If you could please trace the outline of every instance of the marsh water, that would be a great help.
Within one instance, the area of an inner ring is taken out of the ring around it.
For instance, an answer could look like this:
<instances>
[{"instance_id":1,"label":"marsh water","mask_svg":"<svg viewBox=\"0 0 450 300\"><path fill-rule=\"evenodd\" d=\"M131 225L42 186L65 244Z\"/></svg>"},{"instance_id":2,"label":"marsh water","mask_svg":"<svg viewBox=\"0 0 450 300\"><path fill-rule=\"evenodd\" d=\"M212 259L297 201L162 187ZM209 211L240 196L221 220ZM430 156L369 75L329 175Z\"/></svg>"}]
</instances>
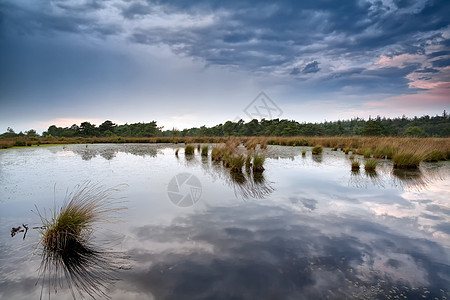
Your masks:
<instances>
[{"instance_id":1,"label":"marsh water","mask_svg":"<svg viewBox=\"0 0 450 300\"><path fill-rule=\"evenodd\" d=\"M126 198L128 210L121 212L119 221L99 225L94 233L96 242L128 256L130 267L116 273L119 280L109 287L107 294L114 299L450 299L450 162L422 163L419 171L393 171L391 160L382 160L374 173L352 172L348 155L327 149L320 155L312 155L308 147L268 146L265 170L262 174L234 174L196 152L193 157L184 157L182 145L152 144L102 144L40 147L0 150L0 299L39 299L42 287L37 283L40 262L38 244L39 232L30 229L25 240L20 236L10 237L11 228L23 224L39 226L41 221L35 210L48 214L62 203L67 191L86 180L109 187L122 185L116 196ZM70 291L63 284L50 299L73 299ZM49 297L48 291L44 291L43 299ZM308 150L306 156L301 155L301 150ZM174 151L179 148L180 152L177 158Z\"/></svg>"}]
</instances>

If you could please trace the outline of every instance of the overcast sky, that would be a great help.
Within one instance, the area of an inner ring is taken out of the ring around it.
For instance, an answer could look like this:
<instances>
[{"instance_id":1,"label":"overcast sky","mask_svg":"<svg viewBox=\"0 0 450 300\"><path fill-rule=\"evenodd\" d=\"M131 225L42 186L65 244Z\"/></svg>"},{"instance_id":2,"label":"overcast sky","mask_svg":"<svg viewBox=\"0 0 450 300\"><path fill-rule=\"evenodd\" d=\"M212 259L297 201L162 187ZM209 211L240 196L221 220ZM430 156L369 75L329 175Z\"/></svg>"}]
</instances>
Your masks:
<instances>
[{"instance_id":1,"label":"overcast sky","mask_svg":"<svg viewBox=\"0 0 450 300\"><path fill-rule=\"evenodd\" d=\"M87 120L98 125L106 119L119 123L147 122L155 120L166 129L218 124L241 117L249 119L243 111L263 90L283 112L280 118L294 119L301 122L346 119L356 116L366 119L370 116L435 115L450 107L450 1L392 1L388 0L324 1L152 1L116 0L90 1L0 0L0 133L9 126L18 131L32 128L42 131L52 125L67 126Z\"/></svg>"}]
</instances>

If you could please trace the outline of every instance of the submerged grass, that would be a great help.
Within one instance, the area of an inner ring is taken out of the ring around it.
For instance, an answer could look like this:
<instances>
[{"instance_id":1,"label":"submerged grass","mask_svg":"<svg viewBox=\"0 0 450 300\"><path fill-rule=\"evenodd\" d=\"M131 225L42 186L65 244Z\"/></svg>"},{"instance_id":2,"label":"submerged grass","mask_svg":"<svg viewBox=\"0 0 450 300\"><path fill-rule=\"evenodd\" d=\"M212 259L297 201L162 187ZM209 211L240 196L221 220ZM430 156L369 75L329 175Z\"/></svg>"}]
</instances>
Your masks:
<instances>
[{"instance_id":1,"label":"submerged grass","mask_svg":"<svg viewBox=\"0 0 450 300\"><path fill-rule=\"evenodd\" d=\"M119 211L126 209L122 201L116 199L111 196L118 188L105 189L101 186L86 182L76 187L73 192L67 194L63 206L58 210L54 210L52 218L48 219L37 210L42 222L40 244L42 251L42 259L39 271L43 289L48 283L49 295L51 290L55 291L66 283L75 299L77 294L83 297L83 291L92 297L99 296L107 297L106 292L107 286L118 279L112 274L124 266L120 265L126 262L126 258L122 253L106 251L93 243L92 236L94 225L104 222L116 221L115 216Z\"/></svg>"}]
</instances>

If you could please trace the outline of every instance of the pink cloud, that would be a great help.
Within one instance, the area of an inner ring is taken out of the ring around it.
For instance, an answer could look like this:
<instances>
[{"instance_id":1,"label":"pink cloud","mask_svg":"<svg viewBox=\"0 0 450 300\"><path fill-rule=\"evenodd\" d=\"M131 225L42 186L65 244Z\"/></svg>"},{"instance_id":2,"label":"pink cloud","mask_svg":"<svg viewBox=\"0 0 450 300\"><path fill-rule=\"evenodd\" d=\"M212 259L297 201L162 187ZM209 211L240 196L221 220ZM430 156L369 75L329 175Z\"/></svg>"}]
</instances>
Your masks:
<instances>
[{"instance_id":1,"label":"pink cloud","mask_svg":"<svg viewBox=\"0 0 450 300\"><path fill-rule=\"evenodd\" d=\"M428 108L432 108L447 109L450 104L450 82L437 82L434 88L414 94L405 94L387 98L377 101L371 101L363 104L369 109L380 108L387 111L393 110L403 113L412 113L424 111Z\"/></svg>"}]
</instances>

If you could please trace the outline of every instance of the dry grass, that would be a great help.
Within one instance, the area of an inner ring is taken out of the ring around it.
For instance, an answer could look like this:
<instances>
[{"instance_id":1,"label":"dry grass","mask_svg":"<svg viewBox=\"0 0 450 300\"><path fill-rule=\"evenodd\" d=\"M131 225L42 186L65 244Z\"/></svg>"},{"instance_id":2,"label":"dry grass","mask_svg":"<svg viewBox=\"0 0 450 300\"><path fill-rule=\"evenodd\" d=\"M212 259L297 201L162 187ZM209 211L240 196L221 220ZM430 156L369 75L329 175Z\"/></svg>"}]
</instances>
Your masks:
<instances>
[{"instance_id":1,"label":"dry grass","mask_svg":"<svg viewBox=\"0 0 450 300\"><path fill-rule=\"evenodd\" d=\"M0 148L6 148L14 146L18 142L24 142L28 145L49 144L66 144L89 143L183 143L187 144L200 143L225 143L227 147L235 145L236 146L242 142L249 149L256 149L258 143L263 150L267 145L302 146L319 146L344 149L346 155L353 149L359 149L363 155L365 149L369 149L374 158L385 158L392 159L396 154L403 153L409 153L417 155L423 160L430 156L432 152L441 152L439 159L450 159L450 138L417 138L395 137L369 137L353 136L351 137L162 137L140 138L111 137L93 138L83 138L79 137L71 138L57 138L53 137L41 138L28 138L24 137L9 139L0 139Z\"/></svg>"}]
</instances>

